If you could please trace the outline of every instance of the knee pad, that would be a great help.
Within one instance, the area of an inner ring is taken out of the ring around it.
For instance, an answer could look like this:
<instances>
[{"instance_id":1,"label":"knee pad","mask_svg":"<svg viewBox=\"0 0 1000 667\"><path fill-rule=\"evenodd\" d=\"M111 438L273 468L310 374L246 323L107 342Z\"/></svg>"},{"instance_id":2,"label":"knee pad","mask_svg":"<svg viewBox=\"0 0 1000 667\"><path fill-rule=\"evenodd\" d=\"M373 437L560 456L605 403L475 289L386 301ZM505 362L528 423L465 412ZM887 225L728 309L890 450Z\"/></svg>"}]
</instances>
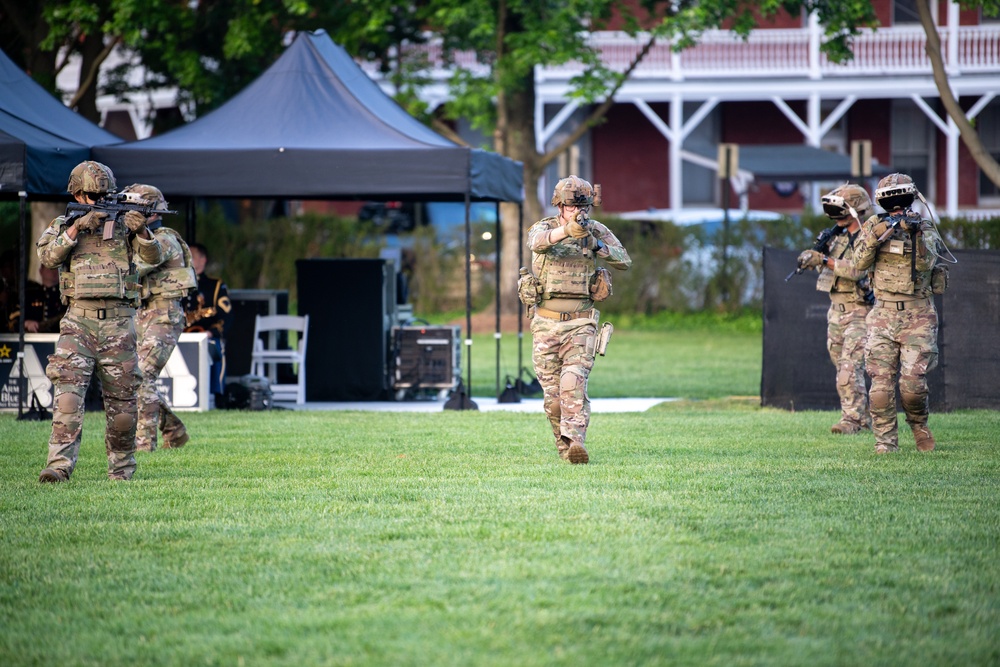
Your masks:
<instances>
[{"instance_id":1,"label":"knee pad","mask_svg":"<svg viewBox=\"0 0 1000 667\"><path fill-rule=\"evenodd\" d=\"M837 385L845 387L851 385L855 375L853 368L842 367L837 374Z\"/></svg>"},{"instance_id":2,"label":"knee pad","mask_svg":"<svg viewBox=\"0 0 1000 667\"><path fill-rule=\"evenodd\" d=\"M894 397L890 392L879 390L870 392L870 400L871 408L876 410L887 409L893 406Z\"/></svg>"},{"instance_id":3,"label":"knee pad","mask_svg":"<svg viewBox=\"0 0 1000 667\"><path fill-rule=\"evenodd\" d=\"M111 425L114 430L120 433L126 433L135 427L136 421L135 416L127 413L119 413L114 416L111 421Z\"/></svg>"},{"instance_id":4,"label":"knee pad","mask_svg":"<svg viewBox=\"0 0 1000 667\"><path fill-rule=\"evenodd\" d=\"M587 377L580 369L571 367L565 370L561 376L559 384L561 392L573 391L586 386Z\"/></svg>"},{"instance_id":5,"label":"knee pad","mask_svg":"<svg viewBox=\"0 0 1000 667\"><path fill-rule=\"evenodd\" d=\"M75 414L83 404L83 401L81 397L71 392L67 392L60 395L56 401L56 409L60 412L66 414Z\"/></svg>"},{"instance_id":6,"label":"knee pad","mask_svg":"<svg viewBox=\"0 0 1000 667\"><path fill-rule=\"evenodd\" d=\"M919 394L901 391L900 395L904 410L909 415L921 415L927 413L927 396L924 394Z\"/></svg>"}]
</instances>

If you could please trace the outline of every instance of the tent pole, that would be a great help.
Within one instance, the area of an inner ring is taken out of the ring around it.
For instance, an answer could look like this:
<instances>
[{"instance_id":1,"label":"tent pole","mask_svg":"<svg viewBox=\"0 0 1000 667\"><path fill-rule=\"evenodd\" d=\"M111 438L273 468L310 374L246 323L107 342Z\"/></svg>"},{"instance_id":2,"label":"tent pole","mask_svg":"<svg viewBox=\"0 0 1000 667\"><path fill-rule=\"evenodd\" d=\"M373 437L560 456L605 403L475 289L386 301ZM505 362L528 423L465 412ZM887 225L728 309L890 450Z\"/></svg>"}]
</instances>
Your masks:
<instances>
[{"instance_id":1,"label":"tent pole","mask_svg":"<svg viewBox=\"0 0 1000 667\"><path fill-rule=\"evenodd\" d=\"M469 409L478 411L478 405L470 398L472 382L471 359L472 336L471 313L472 308L471 287L471 207L470 193L465 192L465 267L466 291L466 337L464 342L467 350L466 359L467 369L467 381L464 387L460 385L458 391L444 404L444 409L463 410Z\"/></svg>"},{"instance_id":2,"label":"tent pole","mask_svg":"<svg viewBox=\"0 0 1000 667\"><path fill-rule=\"evenodd\" d=\"M36 410L34 406L25 412L24 408L28 402L27 392L29 385L25 370L24 358L25 354L25 321L27 300L26 296L27 256L27 237L29 232L27 223L26 208L27 191L19 191L19 223L20 227L18 284L20 317L19 315L17 360L18 366L18 420L37 421L51 417L46 408L39 406Z\"/></svg>"},{"instance_id":3,"label":"tent pole","mask_svg":"<svg viewBox=\"0 0 1000 667\"><path fill-rule=\"evenodd\" d=\"M496 395L499 400L501 394L501 298L500 269L501 247L501 234L502 226L500 216L500 205L498 201L495 205L496 216L495 251L495 321L496 357Z\"/></svg>"}]
</instances>

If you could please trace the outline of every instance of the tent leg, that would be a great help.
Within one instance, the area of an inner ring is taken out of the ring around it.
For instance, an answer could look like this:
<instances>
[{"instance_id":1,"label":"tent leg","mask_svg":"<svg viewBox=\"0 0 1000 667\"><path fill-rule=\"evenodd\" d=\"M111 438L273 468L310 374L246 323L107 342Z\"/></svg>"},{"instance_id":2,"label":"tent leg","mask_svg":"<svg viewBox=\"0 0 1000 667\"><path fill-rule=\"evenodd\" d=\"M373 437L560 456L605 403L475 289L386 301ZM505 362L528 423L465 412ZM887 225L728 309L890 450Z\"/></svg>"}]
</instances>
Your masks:
<instances>
[{"instance_id":1,"label":"tent leg","mask_svg":"<svg viewBox=\"0 0 1000 667\"><path fill-rule=\"evenodd\" d=\"M30 410L24 411L27 400L28 380L26 376L24 363L25 335L24 327L26 306L27 245L28 229L26 211L26 191L19 191L20 202L19 217L20 232L19 263L18 279L19 283L19 306L20 310L19 325L19 342L17 358L19 376L18 381L18 421L39 421L51 419L51 413L43 407L39 405L36 397L32 394Z\"/></svg>"},{"instance_id":2,"label":"tent leg","mask_svg":"<svg viewBox=\"0 0 1000 667\"><path fill-rule=\"evenodd\" d=\"M466 338L465 343L467 350L467 382L464 387L461 382L451 398L445 403L444 409L461 410L478 410L478 405L468 397L467 391L471 391L471 360L472 335L471 316L472 305L471 290L471 207L470 195L468 191L465 196L465 256L466 300Z\"/></svg>"}]
</instances>

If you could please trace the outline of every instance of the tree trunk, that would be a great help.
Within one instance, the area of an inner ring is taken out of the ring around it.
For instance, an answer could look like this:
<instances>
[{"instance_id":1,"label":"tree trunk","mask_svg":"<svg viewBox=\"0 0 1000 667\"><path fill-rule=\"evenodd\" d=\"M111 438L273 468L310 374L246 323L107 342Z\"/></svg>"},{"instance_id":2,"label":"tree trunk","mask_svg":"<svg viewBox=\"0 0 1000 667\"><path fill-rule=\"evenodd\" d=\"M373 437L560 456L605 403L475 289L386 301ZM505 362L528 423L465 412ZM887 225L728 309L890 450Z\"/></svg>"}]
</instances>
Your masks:
<instances>
[{"instance_id":1,"label":"tree trunk","mask_svg":"<svg viewBox=\"0 0 1000 667\"><path fill-rule=\"evenodd\" d=\"M526 81L519 91L507 92L502 101L506 106L505 113L498 114L497 137L503 137L507 149L506 156L523 163L525 196L523 225L518 218L517 206L512 204L501 205L502 239L500 265L500 285L501 311L505 314L517 314L520 308L516 293L516 285L520 266L530 264L530 255L525 246L527 228L543 216L536 195L541 172L536 165L538 158L535 148L534 108L535 104L533 71L529 70Z\"/></svg>"},{"instance_id":2,"label":"tree trunk","mask_svg":"<svg viewBox=\"0 0 1000 667\"><path fill-rule=\"evenodd\" d=\"M932 66L934 79L943 105L951 119L956 123L962 139L976 163L989 180L1000 188L1000 165L984 147L977 132L967 118L964 111L952 93L942 59L940 36L931 16L928 0L918 0L917 5L919 16L927 38L926 51Z\"/></svg>"},{"instance_id":3,"label":"tree trunk","mask_svg":"<svg viewBox=\"0 0 1000 667\"><path fill-rule=\"evenodd\" d=\"M74 97L76 111L81 115L99 125L101 118L96 104L98 84L96 76L92 76L91 72L96 73L104 59L103 53L104 49L103 37L102 33L88 34L83 41L81 52L81 63L79 75L78 88Z\"/></svg>"}]
</instances>

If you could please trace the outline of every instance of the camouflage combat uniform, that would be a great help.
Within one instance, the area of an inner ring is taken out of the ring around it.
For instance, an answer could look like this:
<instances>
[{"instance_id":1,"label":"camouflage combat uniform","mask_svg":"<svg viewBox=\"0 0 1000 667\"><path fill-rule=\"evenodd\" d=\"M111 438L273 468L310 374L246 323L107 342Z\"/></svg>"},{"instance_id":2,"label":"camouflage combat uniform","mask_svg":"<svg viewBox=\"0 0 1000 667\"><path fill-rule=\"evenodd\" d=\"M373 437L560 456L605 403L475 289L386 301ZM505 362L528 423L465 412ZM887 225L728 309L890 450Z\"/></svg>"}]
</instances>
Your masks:
<instances>
[{"instance_id":1,"label":"camouflage combat uniform","mask_svg":"<svg viewBox=\"0 0 1000 667\"><path fill-rule=\"evenodd\" d=\"M142 291L142 305L136 320L139 366L142 376L142 383L139 392L139 406L136 444L138 450L153 451L157 448L157 427L163 432L163 446L167 448L183 446L189 439L184 425L157 387L157 379L169 359L186 324L182 300L198 285L192 264L190 250L178 233L169 227L159 226L151 231L163 248L162 263L154 267L141 261L137 263L139 275L143 278Z\"/></svg>"},{"instance_id":2,"label":"camouflage combat uniform","mask_svg":"<svg viewBox=\"0 0 1000 667\"><path fill-rule=\"evenodd\" d=\"M871 427L864 371L864 349L867 336L866 318L871 309L865 298L865 292L858 282L867 278L867 271L858 269L853 263L853 245L857 235L846 232L833 237L828 248L828 257L834 264L834 269L824 265L817 280L816 290L829 293L831 303L828 312L827 348L831 360L837 370L836 384L841 406L841 421L834 427L851 433Z\"/></svg>"},{"instance_id":3,"label":"camouflage combat uniform","mask_svg":"<svg viewBox=\"0 0 1000 667\"><path fill-rule=\"evenodd\" d=\"M54 387L53 420L46 470L54 470L68 478L76 464L80 448L84 413L84 396L95 369L102 383L106 416L105 438L110 478L129 479L135 471L136 393L141 379L136 355L135 310L140 290L134 260L136 254L149 264L159 263L161 255L160 243L154 238L146 240L129 231L121 219L108 221L94 232L80 232L75 241L64 231L71 221L62 216L53 221L37 242L37 255L44 266L60 269L60 290L68 306L60 326L60 334L54 354L49 356L46 372Z\"/></svg>"},{"instance_id":4,"label":"camouflage combat uniform","mask_svg":"<svg viewBox=\"0 0 1000 667\"><path fill-rule=\"evenodd\" d=\"M927 426L929 413L927 375L938 363L938 316L933 302L931 276L941 250L941 240L934 226L910 209L894 213L872 216L863 225L855 250L855 265L860 270L869 269L877 303L867 317L866 368L871 379L870 404L873 431L876 438L876 453L898 451L898 428L895 396L897 371L902 405L919 449L926 451L935 446ZM907 231L897 225L882 242L878 238L902 217L913 230Z\"/></svg>"},{"instance_id":5,"label":"camouflage combat uniform","mask_svg":"<svg viewBox=\"0 0 1000 667\"><path fill-rule=\"evenodd\" d=\"M594 278L598 258L605 260L610 267L626 271L631 265L631 259L619 240L606 226L595 220L588 221L593 235L583 239L566 238L552 244L549 233L562 225L558 217L548 217L534 224L528 232L528 246L532 252L532 270L542 286L541 301L533 307L530 329L533 337L533 361L535 373L544 392L543 405L554 435L558 452L564 459L573 444L583 446L590 419L590 403L587 393L588 376L594 364L599 312L595 307L589 291ZM604 246L594 251L597 238Z\"/></svg>"}]
</instances>

